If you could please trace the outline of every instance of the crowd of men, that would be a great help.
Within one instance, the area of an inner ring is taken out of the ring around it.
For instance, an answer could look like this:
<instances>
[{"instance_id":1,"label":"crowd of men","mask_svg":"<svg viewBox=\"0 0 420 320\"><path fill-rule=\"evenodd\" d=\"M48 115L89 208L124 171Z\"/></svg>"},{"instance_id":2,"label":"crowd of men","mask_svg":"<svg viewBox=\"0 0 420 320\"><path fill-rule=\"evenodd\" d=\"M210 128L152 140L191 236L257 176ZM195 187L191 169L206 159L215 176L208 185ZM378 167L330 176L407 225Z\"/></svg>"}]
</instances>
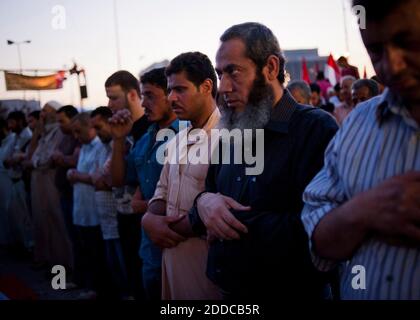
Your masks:
<instances>
[{"instance_id":1,"label":"crowd of men","mask_svg":"<svg viewBox=\"0 0 420 320\"><path fill-rule=\"evenodd\" d=\"M52 265L63 265L67 271L67 288L82 287L81 299L107 298L149 300L208 299L420 299L420 48L417 44L420 38L420 3L416 0L388 1L354 0L353 5L364 5L367 13L367 25L361 35L377 74L375 79L362 79L345 58L337 61L344 71L338 87L333 87L320 73L315 83L292 81L286 85L285 61L277 39L270 29L259 23L245 23L232 26L221 35L214 66L205 54L198 52L182 53L171 60L168 66L153 69L142 74L139 81L127 71L117 71L105 81L105 90L109 103L90 112L79 112L75 107L50 100L41 110L26 115L19 111L10 112L6 121L0 121L0 242L13 251L32 252L34 269L45 269L49 275ZM263 129L263 171L259 174L248 174L247 149L257 150L259 129ZM214 129L237 130L242 133L240 139L213 139ZM191 155L198 154L207 161L193 161ZM231 161L212 161L227 155ZM238 143L243 153L234 153Z\"/></svg>"}]
</instances>

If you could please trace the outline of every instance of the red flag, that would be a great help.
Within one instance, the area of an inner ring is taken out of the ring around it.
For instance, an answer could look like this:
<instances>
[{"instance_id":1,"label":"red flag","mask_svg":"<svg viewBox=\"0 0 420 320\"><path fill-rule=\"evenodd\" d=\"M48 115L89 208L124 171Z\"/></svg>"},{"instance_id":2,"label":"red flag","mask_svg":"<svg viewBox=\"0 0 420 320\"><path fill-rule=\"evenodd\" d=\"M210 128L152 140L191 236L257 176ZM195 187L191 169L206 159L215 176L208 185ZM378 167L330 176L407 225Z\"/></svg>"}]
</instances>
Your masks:
<instances>
[{"instance_id":1,"label":"red flag","mask_svg":"<svg viewBox=\"0 0 420 320\"><path fill-rule=\"evenodd\" d=\"M331 53L328 58L324 73L326 78L329 79L330 82L333 86L339 81L340 77L340 71Z\"/></svg>"},{"instance_id":2,"label":"red flag","mask_svg":"<svg viewBox=\"0 0 420 320\"><path fill-rule=\"evenodd\" d=\"M308 69L307 67L305 58L302 58L302 79L309 84L310 83L310 79Z\"/></svg>"},{"instance_id":3,"label":"red flag","mask_svg":"<svg viewBox=\"0 0 420 320\"><path fill-rule=\"evenodd\" d=\"M367 79L367 75L366 66L364 66L364 70L363 77L365 79Z\"/></svg>"},{"instance_id":4,"label":"red flag","mask_svg":"<svg viewBox=\"0 0 420 320\"><path fill-rule=\"evenodd\" d=\"M65 73L65 71L61 70L58 72L57 73L55 78L56 82L56 88L62 88L63 86L63 81L66 80Z\"/></svg>"}]
</instances>

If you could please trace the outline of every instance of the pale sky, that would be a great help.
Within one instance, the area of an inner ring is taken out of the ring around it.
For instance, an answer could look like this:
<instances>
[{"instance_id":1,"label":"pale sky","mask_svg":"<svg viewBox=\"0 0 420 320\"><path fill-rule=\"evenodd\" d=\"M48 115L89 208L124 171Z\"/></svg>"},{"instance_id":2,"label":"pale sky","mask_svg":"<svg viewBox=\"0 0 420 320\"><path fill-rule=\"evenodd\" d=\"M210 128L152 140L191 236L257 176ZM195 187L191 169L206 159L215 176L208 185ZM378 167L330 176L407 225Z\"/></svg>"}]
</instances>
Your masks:
<instances>
[{"instance_id":1,"label":"pale sky","mask_svg":"<svg viewBox=\"0 0 420 320\"><path fill-rule=\"evenodd\" d=\"M375 74L360 37L356 17L350 12L350 5L346 1L346 17L349 40L349 52L346 51L342 4L344 0L213 0L209 1L177 0L116 0L120 43L121 68L130 71L137 77L140 71L154 62L172 58L185 51L200 51L208 55L213 62L221 33L231 25L248 21L258 21L270 27L277 37L282 49L319 48L319 55L328 55L331 51L336 59L341 55L348 55L350 63L358 66L361 74L365 65L369 76ZM114 0L1 0L0 5L0 69L18 69L19 65L16 45L8 46L6 40L20 41L31 40L31 44L21 45L23 68L34 69L59 69L71 67L73 59L86 70L89 98L84 101L85 107L90 108L108 104L104 89L104 82L108 76L117 70L116 42L113 9ZM64 104L79 105L79 93L75 75L65 80L63 89L55 90L41 91L41 103L54 99ZM23 93L19 91L5 91L5 83L2 71L0 77L0 99L23 98ZM53 10L56 5L64 7L65 19L65 29L53 29L52 22L57 21L56 14ZM38 91L26 91L26 98L38 99Z\"/></svg>"}]
</instances>

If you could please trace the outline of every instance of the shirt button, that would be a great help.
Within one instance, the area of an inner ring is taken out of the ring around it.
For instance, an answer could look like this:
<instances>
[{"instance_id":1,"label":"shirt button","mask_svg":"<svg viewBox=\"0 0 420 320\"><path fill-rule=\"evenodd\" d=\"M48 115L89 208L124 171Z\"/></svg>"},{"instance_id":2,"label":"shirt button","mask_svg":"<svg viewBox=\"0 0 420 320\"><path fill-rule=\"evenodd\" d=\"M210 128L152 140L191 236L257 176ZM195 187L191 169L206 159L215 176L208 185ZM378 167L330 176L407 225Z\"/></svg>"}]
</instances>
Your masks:
<instances>
[{"instance_id":1,"label":"shirt button","mask_svg":"<svg viewBox=\"0 0 420 320\"><path fill-rule=\"evenodd\" d=\"M253 181L255 184L256 180L256 177L253 177L252 179L252 183Z\"/></svg>"},{"instance_id":2,"label":"shirt button","mask_svg":"<svg viewBox=\"0 0 420 320\"><path fill-rule=\"evenodd\" d=\"M236 179L238 183L239 182L241 181L241 177L237 177Z\"/></svg>"},{"instance_id":3,"label":"shirt button","mask_svg":"<svg viewBox=\"0 0 420 320\"><path fill-rule=\"evenodd\" d=\"M149 183L149 179L146 179L146 183Z\"/></svg>"},{"instance_id":4,"label":"shirt button","mask_svg":"<svg viewBox=\"0 0 420 320\"><path fill-rule=\"evenodd\" d=\"M150 164L152 162L149 160L147 160L147 163Z\"/></svg>"}]
</instances>

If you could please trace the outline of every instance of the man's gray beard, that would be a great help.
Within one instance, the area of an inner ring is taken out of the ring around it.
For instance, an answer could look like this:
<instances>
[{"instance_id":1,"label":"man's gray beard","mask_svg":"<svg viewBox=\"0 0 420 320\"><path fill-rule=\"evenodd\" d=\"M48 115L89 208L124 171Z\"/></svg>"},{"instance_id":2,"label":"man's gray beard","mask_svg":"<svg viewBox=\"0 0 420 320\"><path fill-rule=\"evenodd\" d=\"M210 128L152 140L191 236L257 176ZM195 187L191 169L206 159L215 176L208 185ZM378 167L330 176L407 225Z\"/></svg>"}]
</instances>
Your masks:
<instances>
[{"instance_id":1,"label":"man's gray beard","mask_svg":"<svg viewBox=\"0 0 420 320\"><path fill-rule=\"evenodd\" d=\"M228 129L229 131L233 129L238 129L242 131L245 129L251 129L254 137L256 129L263 129L270 119L271 111L272 113L274 99L272 90L267 90L267 94L256 103L247 104L243 112L239 113L236 113L233 108L229 108L224 101L218 105L221 113L221 118L218 125L218 129Z\"/></svg>"},{"instance_id":2,"label":"man's gray beard","mask_svg":"<svg viewBox=\"0 0 420 320\"><path fill-rule=\"evenodd\" d=\"M55 117L51 116L47 116L44 121L44 129L47 131L51 130L53 128L58 125L58 124Z\"/></svg>"}]
</instances>

